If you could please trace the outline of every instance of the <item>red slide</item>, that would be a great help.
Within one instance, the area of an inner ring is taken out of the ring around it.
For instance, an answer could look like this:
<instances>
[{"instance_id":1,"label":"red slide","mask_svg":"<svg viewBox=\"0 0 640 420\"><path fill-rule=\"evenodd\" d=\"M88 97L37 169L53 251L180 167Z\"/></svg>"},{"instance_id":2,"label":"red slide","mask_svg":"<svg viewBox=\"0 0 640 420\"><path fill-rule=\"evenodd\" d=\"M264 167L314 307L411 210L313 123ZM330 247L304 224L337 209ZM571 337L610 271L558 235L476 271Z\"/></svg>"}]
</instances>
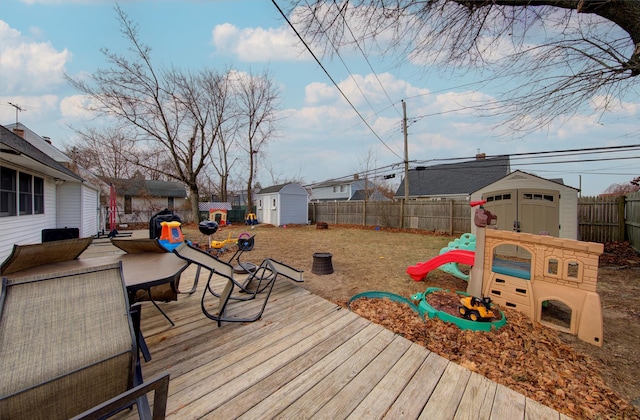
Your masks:
<instances>
[{"instance_id":1,"label":"red slide","mask_svg":"<svg viewBox=\"0 0 640 420\"><path fill-rule=\"evenodd\" d=\"M476 252L467 250L451 250L435 257L425 262L419 263L413 266L408 267L406 271L415 281L420 281L424 279L430 271L444 264L454 262L469 265L474 265L475 253Z\"/></svg>"}]
</instances>

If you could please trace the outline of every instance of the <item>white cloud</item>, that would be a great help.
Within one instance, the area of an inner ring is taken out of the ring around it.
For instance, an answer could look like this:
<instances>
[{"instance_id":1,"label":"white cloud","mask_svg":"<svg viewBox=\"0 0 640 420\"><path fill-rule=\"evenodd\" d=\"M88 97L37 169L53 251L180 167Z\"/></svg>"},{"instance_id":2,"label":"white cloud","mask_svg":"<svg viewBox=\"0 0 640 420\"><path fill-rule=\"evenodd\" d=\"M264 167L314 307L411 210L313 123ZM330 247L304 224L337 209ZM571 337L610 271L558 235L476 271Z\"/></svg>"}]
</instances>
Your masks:
<instances>
[{"instance_id":1,"label":"white cloud","mask_svg":"<svg viewBox=\"0 0 640 420\"><path fill-rule=\"evenodd\" d=\"M93 103L93 99L88 96L77 94L79 95L74 95L63 98L60 104L60 112L63 119L81 119L86 120L96 117L95 113L89 110Z\"/></svg>"},{"instance_id":2,"label":"white cloud","mask_svg":"<svg viewBox=\"0 0 640 420\"><path fill-rule=\"evenodd\" d=\"M212 43L216 48L218 52L235 55L238 59L247 62L262 62L275 60L280 61L306 61L312 59L303 50L298 40L291 32L283 27L266 29L260 28L249 28L241 29L229 23L216 25L212 31Z\"/></svg>"},{"instance_id":3,"label":"white cloud","mask_svg":"<svg viewBox=\"0 0 640 420\"><path fill-rule=\"evenodd\" d=\"M18 31L12 28L5 22L0 20L0 37L3 41L0 45L0 87L5 94L35 94L46 91L50 91L52 86L64 83L64 77L63 73L65 65L71 58L71 53L67 50L58 51L48 42L36 42L24 36Z\"/></svg>"}]
</instances>

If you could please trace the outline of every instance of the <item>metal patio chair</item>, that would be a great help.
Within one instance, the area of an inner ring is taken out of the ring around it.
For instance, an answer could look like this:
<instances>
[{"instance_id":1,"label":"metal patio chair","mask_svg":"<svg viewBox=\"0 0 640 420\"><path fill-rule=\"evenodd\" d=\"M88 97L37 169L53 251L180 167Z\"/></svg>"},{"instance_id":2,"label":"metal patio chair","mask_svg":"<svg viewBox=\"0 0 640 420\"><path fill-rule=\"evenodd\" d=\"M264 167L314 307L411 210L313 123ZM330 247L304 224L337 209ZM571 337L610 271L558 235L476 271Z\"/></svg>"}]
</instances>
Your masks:
<instances>
[{"instance_id":1,"label":"metal patio chair","mask_svg":"<svg viewBox=\"0 0 640 420\"><path fill-rule=\"evenodd\" d=\"M252 322L258 320L263 313L276 280L280 275L298 282L303 282L303 272L278 261L267 258L241 282L234 278L234 267L228 263L219 260L207 253L186 243L184 243L172 251L178 256L210 272L202 295L201 306L204 315L210 319L217 321L219 327L223 321L230 322ZM258 312L250 316L231 315L227 312L228 306L232 301L247 301L258 297L264 300ZM219 276L226 280L222 292L217 292L213 286L214 275ZM213 298L217 299L217 311L213 312L208 309L208 303Z\"/></svg>"},{"instance_id":2,"label":"metal patio chair","mask_svg":"<svg viewBox=\"0 0 640 420\"><path fill-rule=\"evenodd\" d=\"M139 305L130 309L120 263L28 277L3 278L0 299L0 407L0 418L67 419L76 416L83 418L103 418L136 404L141 418L162 419L165 414L169 379L168 372L144 384L139 361ZM153 415L147 401L146 393L155 389Z\"/></svg>"}]
</instances>

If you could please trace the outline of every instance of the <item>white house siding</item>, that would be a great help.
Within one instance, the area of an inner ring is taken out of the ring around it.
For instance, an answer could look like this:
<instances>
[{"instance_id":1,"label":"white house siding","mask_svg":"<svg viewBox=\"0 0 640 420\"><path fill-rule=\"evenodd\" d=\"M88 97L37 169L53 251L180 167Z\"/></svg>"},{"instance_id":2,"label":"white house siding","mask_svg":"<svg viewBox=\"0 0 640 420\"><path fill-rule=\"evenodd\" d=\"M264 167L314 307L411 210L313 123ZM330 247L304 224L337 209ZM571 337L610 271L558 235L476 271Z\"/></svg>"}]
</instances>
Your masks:
<instances>
[{"instance_id":1,"label":"white house siding","mask_svg":"<svg viewBox=\"0 0 640 420\"><path fill-rule=\"evenodd\" d=\"M57 186L57 205L56 228L76 228L81 229L82 213L82 197L81 193L82 187L82 183L70 182L66 182L61 185Z\"/></svg>"},{"instance_id":2,"label":"white house siding","mask_svg":"<svg viewBox=\"0 0 640 420\"><path fill-rule=\"evenodd\" d=\"M82 213L80 230L79 235L81 237L95 236L98 232L99 228L99 192L98 190L87 185L83 184L81 189L82 193Z\"/></svg>"},{"instance_id":3,"label":"white house siding","mask_svg":"<svg viewBox=\"0 0 640 420\"><path fill-rule=\"evenodd\" d=\"M471 201L477 201L482 199L483 194L495 191L520 190L544 190L557 191L560 197L558 201L559 217L559 238L577 239L578 233L577 208L578 204L577 189L538 177L534 175L519 171L515 171L503 178L471 194ZM472 223L472 233L475 234L476 226ZM471 208L471 213L472 221L475 209Z\"/></svg>"},{"instance_id":4,"label":"white house siding","mask_svg":"<svg viewBox=\"0 0 640 420\"><path fill-rule=\"evenodd\" d=\"M43 229L56 228L56 186L51 178L45 177L44 180L45 208L45 213L40 215L17 216L7 217L0 217L0 228L2 240L0 240L0 262L4 261L10 254L14 244L22 245L40 243L42 238L41 233Z\"/></svg>"}]
</instances>

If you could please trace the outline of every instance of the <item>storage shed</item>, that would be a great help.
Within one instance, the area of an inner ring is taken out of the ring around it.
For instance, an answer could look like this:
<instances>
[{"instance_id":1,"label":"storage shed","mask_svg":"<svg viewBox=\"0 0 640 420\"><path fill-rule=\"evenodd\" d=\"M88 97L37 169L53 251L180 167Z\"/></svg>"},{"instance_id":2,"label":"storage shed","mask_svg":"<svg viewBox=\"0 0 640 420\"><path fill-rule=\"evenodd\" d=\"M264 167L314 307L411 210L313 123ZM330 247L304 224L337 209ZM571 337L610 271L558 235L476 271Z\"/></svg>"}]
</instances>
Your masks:
<instances>
[{"instance_id":1,"label":"storage shed","mask_svg":"<svg viewBox=\"0 0 640 420\"><path fill-rule=\"evenodd\" d=\"M295 183L288 183L264 188L257 193L256 198L256 214L259 223L271 224L277 226L283 226L289 224L307 224L308 218L308 194L306 189L300 185Z\"/></svg>"},{"instance_id":2,"label":"storage shed","mask_svg":"<svg viewBox=\"0 0 640 420\"><path fill-rule=\"evenodd\" d=\"M485 208L493 214L497 215L497 221L498 229L537 234L545 232L554 237L570 239L574 240L578 239L578 189L563 184L561 180L554 180L546 179L521 171L514 171L506 176L476 191L471 194L471 201L486 200ZM471 233L475 234L476 226L472 223ZM471 209L471 216L473 219L474 209Z\"/></svg>"}]
</instances>

